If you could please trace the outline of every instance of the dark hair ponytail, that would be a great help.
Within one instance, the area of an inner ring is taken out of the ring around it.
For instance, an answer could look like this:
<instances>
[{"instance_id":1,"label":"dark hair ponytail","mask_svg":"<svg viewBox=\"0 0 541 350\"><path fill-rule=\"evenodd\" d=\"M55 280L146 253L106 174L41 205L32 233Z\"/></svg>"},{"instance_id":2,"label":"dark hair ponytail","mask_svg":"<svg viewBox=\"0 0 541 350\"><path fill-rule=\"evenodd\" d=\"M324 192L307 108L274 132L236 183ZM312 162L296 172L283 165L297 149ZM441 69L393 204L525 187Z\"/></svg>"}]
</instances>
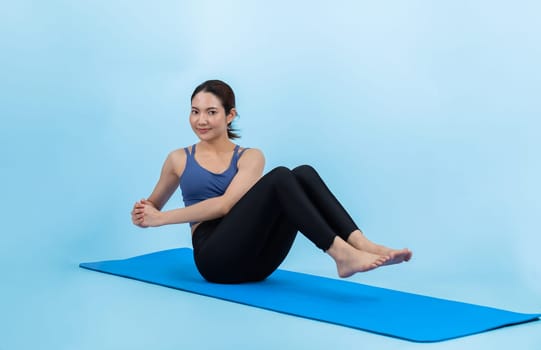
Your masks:
<instances>
[{"instance_id":1,"label":"dark hair ponytail","mask_svg":"<svg viewBox=\"0 0 541 350\"><path fill-rule=\"evenodd\" d=\"M217 97L221 102L225 111L225 114L228 115L235 106L235 97L234 93L232 89L229 85L222 81L218 80L209 80L202 83L196 87L191 97L191 101L199 92L207 92L211 93ZM232 121L227 127L228 139L236 139L241 137L237 132L237 129L232 128Z\"/></svg>"}]
</instances>

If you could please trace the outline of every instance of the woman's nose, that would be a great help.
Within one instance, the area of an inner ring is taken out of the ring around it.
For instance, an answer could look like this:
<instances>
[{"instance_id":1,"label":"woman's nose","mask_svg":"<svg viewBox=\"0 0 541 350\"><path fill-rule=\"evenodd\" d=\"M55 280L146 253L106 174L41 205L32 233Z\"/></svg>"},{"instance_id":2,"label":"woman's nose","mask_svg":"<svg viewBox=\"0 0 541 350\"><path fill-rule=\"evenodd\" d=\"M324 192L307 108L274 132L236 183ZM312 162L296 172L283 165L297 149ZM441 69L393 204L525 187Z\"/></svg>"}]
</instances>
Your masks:
<instances>
[{"instance_id":1,"label":"woman's nose","mask_svg":"<svg viewBox=\"0 0 541 350\"><path fill-rule=\"evenodd\" d=\"M207 116L206 116L202 114L201 114L198 119L198 124L207 124L208 120Z\"/></svg>"}]
</instances>

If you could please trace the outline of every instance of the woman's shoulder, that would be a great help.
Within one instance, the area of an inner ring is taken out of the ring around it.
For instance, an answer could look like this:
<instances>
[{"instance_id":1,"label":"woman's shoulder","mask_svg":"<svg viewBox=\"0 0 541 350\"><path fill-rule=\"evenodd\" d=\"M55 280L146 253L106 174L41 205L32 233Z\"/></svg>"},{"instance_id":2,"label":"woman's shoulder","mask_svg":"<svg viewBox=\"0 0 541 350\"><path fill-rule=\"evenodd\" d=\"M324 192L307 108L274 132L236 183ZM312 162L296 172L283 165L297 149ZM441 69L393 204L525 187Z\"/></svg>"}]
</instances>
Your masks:
<instances>
[{"instance_id":1,"label":"woman's shoulder","mask_svg":"<svg viewBox=\"0 0 541 350\"><path fill-rule=\"evenodd\" d=\"M241 152L243 154L251 154L254 156L263 156L263 152L260 149L256 148L239 146L239 152Z\"/></svg>"},{"instance_id":2,"label":"woman's shoulder","mask_svg":"<svg viewBox=\"0 0 541 350\"><path fill-rule=\"evenodd\" d=\"M239 164L244 162L248 162L252 163L253 162L265 162L265 158L263 153L260 149L256 148L244 147L240 147L240 152L242 152L241 156L239 160Z\"/></svg>"},{"instance_id":3,"label":"woman's shoulder","mask_svg":"<svg viewBox=\"0 0 541 350\"><path fill-rule=\"evenodd\" d=\"M168 156L170 158L176 159L178 158L185 159L186 157L186 153L185 149L188 149L192 146L188 146L186 147L175 149L171 151L170 152Z\"/></svg>"},{"instance_id":4,"label":"woman's shoulder","mask_svg":"<svg viewBox=\"0 0 541 350\"><path fill-rule=\"evenodd\" d=\"M177 175L180 176L185 168L187 156L185 149L190 147L192 146L187 146L189 147L175 149L169 152L168 156L166 161Z\"/></svg>"}]
</instances>

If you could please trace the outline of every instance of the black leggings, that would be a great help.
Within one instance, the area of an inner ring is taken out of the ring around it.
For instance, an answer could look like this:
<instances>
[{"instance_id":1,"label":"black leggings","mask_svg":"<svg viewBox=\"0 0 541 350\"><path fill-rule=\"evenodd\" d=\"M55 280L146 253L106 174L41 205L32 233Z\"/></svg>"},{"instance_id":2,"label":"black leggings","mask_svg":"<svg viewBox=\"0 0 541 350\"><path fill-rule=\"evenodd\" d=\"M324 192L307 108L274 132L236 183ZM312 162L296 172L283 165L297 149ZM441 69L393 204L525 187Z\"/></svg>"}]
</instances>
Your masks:
<instances>
[{"instance_id":1,"label":"black leggings","mask_svg":"<svg viewBox=\"0 0 541 350\"><path fill-rule=\"evenodd\" d=\"M192 238L196 266L203 277L210 282L221 283L238 283L264 280L283 262L291 247L298 230L302 233L318 247L325 251L331 246L336 235L345 240L357 227L349 215L312 167L304 165L291 170L284 167L275 168L260 179L234 206L227 215L221 218L201 223L196 229Z\"/></svg>"}]
</instances>

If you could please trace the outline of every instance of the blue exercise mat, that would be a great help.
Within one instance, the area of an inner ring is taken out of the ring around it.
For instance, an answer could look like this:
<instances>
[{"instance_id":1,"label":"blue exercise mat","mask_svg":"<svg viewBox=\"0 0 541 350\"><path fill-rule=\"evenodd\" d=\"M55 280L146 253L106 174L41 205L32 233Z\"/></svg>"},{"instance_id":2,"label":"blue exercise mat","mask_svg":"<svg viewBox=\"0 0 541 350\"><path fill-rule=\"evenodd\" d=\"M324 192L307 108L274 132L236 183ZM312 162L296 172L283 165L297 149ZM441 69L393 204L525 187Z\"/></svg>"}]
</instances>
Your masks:
<instances>
[{"instance_id":1,"label":"blue exercise mat","mask_svg":"<svg viewBox=\"0 0 541 350\"><path fill-rule=\"evenodd\" d=\"M196 269L193 259L193 251L188 248L179 248L152 253L123 260L115 260L79 264L84 268L116 275L230 301L288 314L331 323L417 342L435 342L473 334L515 324L538 320L541 314L523 314L487 307L414 294L300 273L278 270L263 282L232 285L215 284L204 281Z\"/></svg>"}]
</instances>

